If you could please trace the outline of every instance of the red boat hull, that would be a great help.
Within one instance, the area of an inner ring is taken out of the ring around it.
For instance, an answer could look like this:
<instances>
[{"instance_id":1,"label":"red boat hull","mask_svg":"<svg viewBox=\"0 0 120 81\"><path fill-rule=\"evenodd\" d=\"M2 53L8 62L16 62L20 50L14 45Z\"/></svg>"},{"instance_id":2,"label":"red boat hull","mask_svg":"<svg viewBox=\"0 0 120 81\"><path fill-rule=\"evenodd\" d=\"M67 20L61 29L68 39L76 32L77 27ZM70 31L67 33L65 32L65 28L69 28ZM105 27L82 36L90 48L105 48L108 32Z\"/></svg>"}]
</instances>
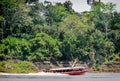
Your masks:
<instances>
[{"instance_id":1,"label":"red boat hull","mask_svg":"<svg viewBox=\"0 0 120 81\"><path fill-rule=\"evenodd\" d=\"M76 72L62 72L62 74L75 75L82 75L86 73L88 71L78 71Z\"/></svg>"},{"instance_id":2,"label":"red boat hull","mask_svg":"<svg viewBox=\"0 0 120 81\"><path fill-rule=\"evenodd\" d=\"M51 72L56 73L66 74L71 75L80 75L84 74L89 70L84 67L67 67L65 68L61 68L51 69Z\"/></svg>"}]
</instances>

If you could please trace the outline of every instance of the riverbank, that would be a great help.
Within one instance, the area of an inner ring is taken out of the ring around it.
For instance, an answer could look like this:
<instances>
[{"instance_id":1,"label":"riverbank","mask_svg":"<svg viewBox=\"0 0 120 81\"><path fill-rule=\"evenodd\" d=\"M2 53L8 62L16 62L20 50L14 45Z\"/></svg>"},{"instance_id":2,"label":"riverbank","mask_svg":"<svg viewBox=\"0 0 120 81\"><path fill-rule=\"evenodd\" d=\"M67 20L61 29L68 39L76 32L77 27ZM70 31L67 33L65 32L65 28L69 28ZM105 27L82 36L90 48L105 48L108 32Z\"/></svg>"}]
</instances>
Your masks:
<instances>
[{"instance_id":1,"label":"riverbank","mask_svg":"<svg viewBox=\"0 0 120 81\"><path fill-rule=\"evenodd\" d=\"M70 66L74 63L70 62L55 62L57 63L49 62L42 62L32 63L24 61L13 62L3 61L4 62L0 62L0 69L1 75L3 74L8 75L6 74L10 75L9 74L15 75L13 74L28 74L28 75L32 73L36 75L43 75L45 74L46 76L46 73L42 73L42 71L47 71L51 68L55 68L68 67L72 67ZM91 68L86 64L78 63L80 62L76 63L77 64L74 66L79 66L77 67L81 66L85 67L89 69L89 73L120 73L120 60L118 60L113 63L107 63L102 65L98 67L94 66L96 67L91 67Z\"/></svg>"},{"instance_id":2,"label":"riverbank","mask_svg":"<svg viewBox=\"0 0 120 81\"><path fill-rule=\"evenodd\" d=\"M31 73L6 73L0 72L0 76L59 76L64 75L68 76L66 74L54 73L47 72L43 72Z\"/></svg>"},{"instance_id":3,"label":"riverbank","mask_svg":"<svg viewBox=\"0 0 120 81\"><path fill-rule=\"evenodd\" d=\"M98 68L93 68L89 71L91 72L96 73L104 73L102 72L109 73L120 73L120 60L116 60L115 62L111 63L107 63L103 64Z\"/></svg>"}]
</instances>

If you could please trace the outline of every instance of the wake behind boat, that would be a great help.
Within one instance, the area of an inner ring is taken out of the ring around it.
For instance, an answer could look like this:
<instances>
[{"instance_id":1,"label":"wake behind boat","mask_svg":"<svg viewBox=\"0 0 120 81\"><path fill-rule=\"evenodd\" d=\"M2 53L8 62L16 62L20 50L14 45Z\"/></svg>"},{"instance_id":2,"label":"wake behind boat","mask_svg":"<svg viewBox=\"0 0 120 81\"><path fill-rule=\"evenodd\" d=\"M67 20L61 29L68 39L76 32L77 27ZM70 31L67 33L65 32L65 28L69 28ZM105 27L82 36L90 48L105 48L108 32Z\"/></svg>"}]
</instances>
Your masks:
<instances>
[{"instance_id":1,"label":"wake behind boat","mask_svg":"<svg viewBox=\"0 0 120 81\"><path fill-rule=\"evenodd\" d=\"M88 73L88 69L84 67L66 67L64 68L58 68L50 69L50 72L57 73L65 74L72 75L81 75L86 73L87 71Z\"/></svg>"}]
</instances>

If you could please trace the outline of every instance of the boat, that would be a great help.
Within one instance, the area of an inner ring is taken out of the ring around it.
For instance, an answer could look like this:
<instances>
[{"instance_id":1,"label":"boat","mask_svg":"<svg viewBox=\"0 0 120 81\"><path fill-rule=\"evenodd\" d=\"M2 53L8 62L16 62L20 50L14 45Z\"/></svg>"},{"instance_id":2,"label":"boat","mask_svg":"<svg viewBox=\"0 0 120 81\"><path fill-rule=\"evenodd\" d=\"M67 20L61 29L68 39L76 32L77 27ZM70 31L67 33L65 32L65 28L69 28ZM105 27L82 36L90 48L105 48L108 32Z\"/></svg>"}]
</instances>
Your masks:
<instances>
[{"instance_id":1,"label":"boat","mask_svg":"<svg viewBox=\"0 0 120 81\"><path fill-rule=\"evenodd\" d=\"M84 67L66 67L64 68L58 68L50 69L50 72L57 73L65 74L72 75L82 75L86 73L87 71L88 73L88 69Z\"/></svg>"}]
</instances>

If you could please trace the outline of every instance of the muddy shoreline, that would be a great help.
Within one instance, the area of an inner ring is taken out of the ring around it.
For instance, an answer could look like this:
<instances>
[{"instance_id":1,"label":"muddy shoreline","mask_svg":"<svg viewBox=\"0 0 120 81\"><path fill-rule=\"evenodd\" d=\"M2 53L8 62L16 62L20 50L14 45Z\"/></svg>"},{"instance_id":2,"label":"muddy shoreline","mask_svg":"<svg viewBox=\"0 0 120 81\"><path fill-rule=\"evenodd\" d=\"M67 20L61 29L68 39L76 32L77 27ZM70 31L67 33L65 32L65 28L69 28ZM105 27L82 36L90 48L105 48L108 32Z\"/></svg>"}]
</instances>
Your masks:
<instances>
[{"instance_id":1,"label":"muddy shoreline","mask_svg":"<svg viewBox=\"0 0 120 81\"><path fill-rule=\"evenodd\" d=\"M95 68L97 67L89 67L87 64L78 62L74 65L77 67L79 67L80 66L88 68L88 73L120 73L120 60L119 60L115 62L110 64L111 63L104 64L99 67ZM49 72L49 69L54 68L71 67L73 63L74 62L55 62L57 63L51 62L37 62L33 64L36 66L32 69L36 69L36 72L33 72L34 75L45 75L49 73L45 72L48 70ZM0 75L7 75L12 74L12 75L16 74L20 75L18 74L22 75L20 74L28 75L33 73L29 73L30 72L32 71L29 71L28 73L24 73L23 71L23 73L17 72L13 72L11 71L10 73L8 72L9 73L5 72L0 72ZM13 68L14 70L14 67Z\"/></svg>"},{"instance_id":2,"label":"muddy shoreline","mask_svg":"<svg viewBox=\"0 0 120 81\"><path fill-rule=\"evenodd\" d=\"M44 72L39 72L35 73L0 73L0 76L58 76L65 75L65 74L56 73ZM67 76L68 75L66 75L66 76Z\"/></svg>"}]
</instances>

